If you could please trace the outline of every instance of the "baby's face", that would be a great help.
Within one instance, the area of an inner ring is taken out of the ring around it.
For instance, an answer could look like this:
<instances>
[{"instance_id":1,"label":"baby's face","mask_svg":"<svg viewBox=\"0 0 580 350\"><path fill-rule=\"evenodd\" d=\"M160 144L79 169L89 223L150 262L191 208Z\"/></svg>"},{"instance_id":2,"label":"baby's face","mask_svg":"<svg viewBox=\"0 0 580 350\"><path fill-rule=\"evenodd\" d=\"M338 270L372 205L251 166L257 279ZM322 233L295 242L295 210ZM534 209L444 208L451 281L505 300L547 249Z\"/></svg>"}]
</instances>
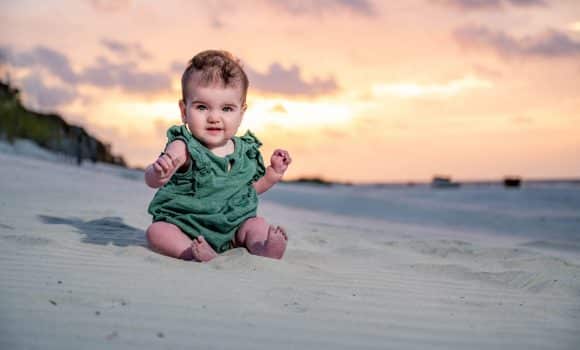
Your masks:
<instances>
[{"instance_id":1,"label":"baby's face","mask_svg":"<svg viewBox=\"0 0 580 350\"><path fill-rule=\"evenodd\" d=\"M200 86L193 81L189 83L188 95L186 101L181 101L180 106L183 122L186 123L193 136L211 150L225 146L230 139L235 135L240 125L246 107L242 100L242 87L223 87L220 85Z\"/></svg>"}]
</instances>

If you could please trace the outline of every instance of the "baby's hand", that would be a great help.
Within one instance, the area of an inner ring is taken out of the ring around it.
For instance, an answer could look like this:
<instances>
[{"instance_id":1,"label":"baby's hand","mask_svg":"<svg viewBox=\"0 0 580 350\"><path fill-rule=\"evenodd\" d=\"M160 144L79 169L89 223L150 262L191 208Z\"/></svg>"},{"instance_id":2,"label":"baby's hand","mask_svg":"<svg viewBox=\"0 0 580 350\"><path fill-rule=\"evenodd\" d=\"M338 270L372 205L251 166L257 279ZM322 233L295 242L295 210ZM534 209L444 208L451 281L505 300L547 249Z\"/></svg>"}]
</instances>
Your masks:
<instances>
[{"instance_id":1,"label":"baby's hand","mask_svg":"<svg viewBox=\"0 0 580 350\"><path fill-rule=\"evenodd\" d=\"M173 156L172 157L169 153L163 152L159 157L153 164L153 168L156 173L161 177L165 177L166 175L170 174L176 169L177 163Z\"/></svg>"},{"instance_id":2,"label":"baby's hand","mask_svg":"<svg viewBox=\"0 0 580 350\"><path fill-rule=\"evenodd\" d=\"M292 160L289 154L286 150L278 149L276 149L273 153L272 157L271 158L271 166L273 170L279 174L284 174Z\"/></svg>"},{"instance_id":3,"label":"baby's hand","mask_svg":"<svg viewBox=\"0 0 580 350\"><path fill-rule=\"evenodd\" d=\"M168 145L163 153L151 164L147 168L145 172L145 181L148 186L152 188L158 188L166 184L176 170L188 161L187 155L186 144L180 140L175 140Z\"/></svg>"}]
</instances>

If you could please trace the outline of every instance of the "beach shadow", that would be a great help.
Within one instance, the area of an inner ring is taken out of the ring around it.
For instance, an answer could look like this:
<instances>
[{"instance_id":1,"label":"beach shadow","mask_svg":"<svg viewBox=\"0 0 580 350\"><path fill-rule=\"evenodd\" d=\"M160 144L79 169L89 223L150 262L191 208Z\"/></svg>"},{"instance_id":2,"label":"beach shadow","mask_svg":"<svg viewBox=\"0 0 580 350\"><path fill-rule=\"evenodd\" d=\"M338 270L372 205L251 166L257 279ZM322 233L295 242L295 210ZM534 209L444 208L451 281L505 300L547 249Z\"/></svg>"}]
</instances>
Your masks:
<instances>
[{"instance_id":1,"label":"beach shadow","mask_svg":"<svg viewBox=\"0 0 580 350\"><path fill-rule=\"evenodd\" d=\"M86 221L76 218L65 218L41 215L37 216L43 223L48 224L70 225L76 229L83 236L81 240L84 243L103 245L111 244L118 247L137 246L147 247L147 244L144 231L140 229L130 226L124 223L122 218L118 217L106 217L94 220Z\"/></svg>"}]
</instances>

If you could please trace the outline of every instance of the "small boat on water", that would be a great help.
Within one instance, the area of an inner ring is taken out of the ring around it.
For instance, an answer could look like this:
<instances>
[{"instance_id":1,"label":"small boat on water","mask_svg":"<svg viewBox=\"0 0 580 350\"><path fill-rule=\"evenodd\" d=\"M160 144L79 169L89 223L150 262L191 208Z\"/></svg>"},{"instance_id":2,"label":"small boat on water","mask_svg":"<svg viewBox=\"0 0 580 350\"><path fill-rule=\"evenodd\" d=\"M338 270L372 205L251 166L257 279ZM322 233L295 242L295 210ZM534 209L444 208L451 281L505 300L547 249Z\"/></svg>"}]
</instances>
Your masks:
<instances>
[{"instance_id":1,"label":"small boat on water","mask_svg":"<svg viewBox=\"0 0 580 350\"><path fill-rule=\"evenodd\" d=\"M452 182L451 177L445 176L435 176L431 182L431 186L434 188L456 188L460 187L460 183L456 182Z\"/></svg>"},{"instance_id":2,"label":"small boat on water","mask_svg":"<svg viewBox=\"0 0 580 350\"><path fill-rule=\"evenodd\" d=\"M517 188L521 187L521 183L522 181L520 177L510 176L506 177L505 177L503 181L504 187L509 188Z\"/></svg>"}]
</instances>

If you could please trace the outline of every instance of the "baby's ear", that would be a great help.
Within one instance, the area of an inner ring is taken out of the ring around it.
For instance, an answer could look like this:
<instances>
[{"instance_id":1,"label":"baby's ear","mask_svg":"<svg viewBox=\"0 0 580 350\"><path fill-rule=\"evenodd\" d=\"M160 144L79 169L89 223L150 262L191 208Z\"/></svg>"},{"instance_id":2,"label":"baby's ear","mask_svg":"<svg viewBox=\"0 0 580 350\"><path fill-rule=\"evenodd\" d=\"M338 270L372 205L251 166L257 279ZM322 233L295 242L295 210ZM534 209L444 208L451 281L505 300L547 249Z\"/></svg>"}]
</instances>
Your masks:
<instances>
[{"instance_id":1,"label":"baby's ear","mask_svg":"<svg viewBox=\"0 0 580 350\"><path fill-rule=\"evenodd\" d=\"M247 107L248 107L246 103L244 102L242 105L241 110L242 108L242 113L245 113L247 109Z\"/></svg>"},{"instance_id":2,"label":"baby's ear","mask_svg":"<svg viewBox=\"0 0 580 350\"><path fill-rule=\"evenodd\" d=\"M186 121L187 116L186 111L187 108L186 103L184 100L179 100L179 105L181 116L182 122L185 123Z\"/></svg>"}]
</instances>

